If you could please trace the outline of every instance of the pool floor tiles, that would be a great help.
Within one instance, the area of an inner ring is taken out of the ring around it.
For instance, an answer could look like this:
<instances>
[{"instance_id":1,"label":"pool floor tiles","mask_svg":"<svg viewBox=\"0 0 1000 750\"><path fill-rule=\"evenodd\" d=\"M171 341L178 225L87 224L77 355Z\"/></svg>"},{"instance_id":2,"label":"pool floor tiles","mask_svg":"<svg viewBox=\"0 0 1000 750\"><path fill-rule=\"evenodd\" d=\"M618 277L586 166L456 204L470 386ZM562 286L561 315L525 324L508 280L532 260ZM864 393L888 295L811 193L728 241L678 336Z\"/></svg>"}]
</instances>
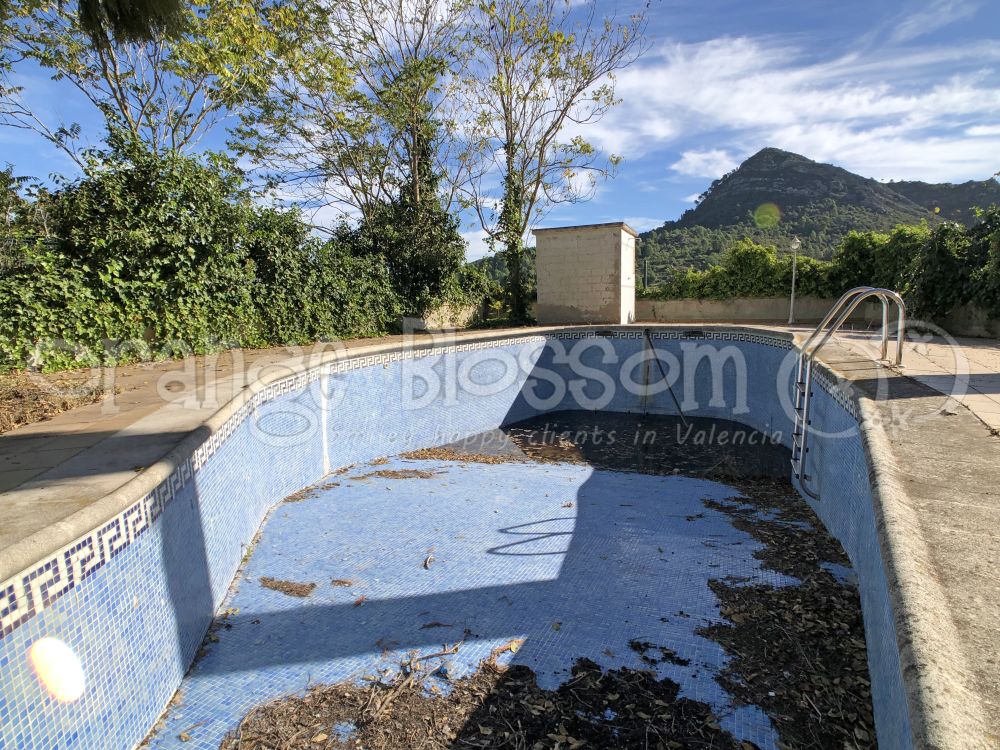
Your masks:
<instances>
[{"instance_id":1,"label":"pool floor tiles","mask_svg":"<svg viewBox=\"0 0 1000 750\"><path fill-rule=\"evenodd\" d=\"M161 725L147 741L152 748L214 748L254 705L313 687L395 669L410 651L432 654L459 643L456 654L435 658L453 679L473 671L495 648L521 638L525 643L510 660L534 669L541 687L553 689L566 680L575 661L584 656L606 668L650 669L628 645L634 639L668 647L689 664L663 662L654 668L680 685L680 696L708 703L734 737L773 749L777 737L767 716L755 706L736 706L714 679L728 657L719 645L695 633L700 627L723 621L708 581L733 576L749 584L786 585L795 581L763 567L753 555L762 545L702 501L738 498L739 490L716 482L694 478L605 471L578 464L507 463L488 464L396 459L380 465L360 466L327 480L325 488L275 507L222 608L219 620ZM316 586L307 597L293 596L261 585L262 577ZM417 470L421 475L399 478L399 470Z\"/></svg>"}]
</instances>

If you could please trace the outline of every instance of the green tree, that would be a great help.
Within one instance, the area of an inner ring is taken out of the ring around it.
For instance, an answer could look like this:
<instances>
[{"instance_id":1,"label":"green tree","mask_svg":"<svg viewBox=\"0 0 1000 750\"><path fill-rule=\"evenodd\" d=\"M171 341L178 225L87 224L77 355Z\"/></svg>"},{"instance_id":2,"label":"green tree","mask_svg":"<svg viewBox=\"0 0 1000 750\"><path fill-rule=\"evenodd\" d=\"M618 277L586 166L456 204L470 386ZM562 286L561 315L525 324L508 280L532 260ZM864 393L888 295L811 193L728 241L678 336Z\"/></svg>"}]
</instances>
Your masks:
<instances>
[{"instance_id":1,"label":"green tree","mask_svg":"<svg viewBox=\"0 0 1000 750\"><path fill-rule=\"evenodd\" d=\"M77 19L80 26L90 37L94 46L120 42L150 41L167 34L176 33L183 24L183 6L180 0L79 0L77 7ZM0 0L0 17L12 11L15 6L14 0Z\"/></svg>"},{"instance_id":2,"label":"green tree","mask_svg":"<svg viewBox=\"0 0 1000 750\"><path fill-rule=\"evenodd\" d=\"M460 287L460 273L464 264L465 243L459 231L459 220L447 211L439 193L439 179L427 154L432 151L432 135L425 135L429 139L419 148L426 156L414 162L416 172L404 181L397 196L375 205L362 221L358 235L363 239L357 253L363 255L378 255L386 265L393 287L401 302L404 314L420 317L438 305L464 296ZM433 126L429 122L416 132L433 134Z\"/></svg>"},{"instance_id":3,"label":"green tree","mask_svg":"<svg viewBox=\"0 0 1000 750\"><path fill-rule=\"evenodd\" d=\"M202 137L258 93L266 82L270 58L276 50L276 37L268 13L288 22L289 10L272 8L255 0L196 0L185 7L177 34L152 40L92 45L86 30L79 24L73 5L52 0L20 0L0 29L9 58L31 60L50 72L54 80L67 81L79 91L105 119L107 130L122 130L154 152L182 151L194 148ZM84 133L78 124L46 121L23 100L18 89L9 85L0 92L0 124L35 131L67 153L82 167L87 161L84 150L103 134Z\"/></svg>"},{"instance_id":4,"label":"green tree","mask_svg":"<svg viewBox=\"0 0 1000 750\"><path fill-rule=\"evenodd\" d=\"M81 27L91 38L95 45L105 45L113 41L151 41L166 34L175 33L183 27L183 6L180 0L79 0L78 11L78 20Z\"/></svg>"},{"instance_id":5,"label":"green tree","mask_svg":"<svg viewBox=\"0 0 1000 750\"><path fill-rule=\"evenodd\" d=\"M464 165L468 172L464 187L465 205L474 209L491 242L506 255L509 271L511 315L518 320L527 316L524 282L521 271L525 234L553 204L585 200L592 195L598 178L612 175L619 158L603 155L580 135L566 136L566 130L598 121L614 104L614 73L634 61L642 49L643 15L632 16L623 24L612 18L597 19L594 1L574 5L560 0L481 0L475 6L473 20L473 59L465 76L468 147Z\"/></svg>"},{"instance_id":6,"label":"green tree","mask_svg":"<svg viewBox=\"0 0 1000 750\"><path fill-rule=\"evenodd\" d=\"M446 160L452 150L441 112L448 100L446 89L462 61L464 0L347 0L332 4L319 0L295 0L295 22L276 25L280 52L274 57L267 92L244 111L233 145L263 167L270 181L317 205L335 205L369 220L385 204L398 200L405 188L420 202L421 176L430 170L445 179L439 196L447 207L452 196Z\"/></svg>"}]
</instances>

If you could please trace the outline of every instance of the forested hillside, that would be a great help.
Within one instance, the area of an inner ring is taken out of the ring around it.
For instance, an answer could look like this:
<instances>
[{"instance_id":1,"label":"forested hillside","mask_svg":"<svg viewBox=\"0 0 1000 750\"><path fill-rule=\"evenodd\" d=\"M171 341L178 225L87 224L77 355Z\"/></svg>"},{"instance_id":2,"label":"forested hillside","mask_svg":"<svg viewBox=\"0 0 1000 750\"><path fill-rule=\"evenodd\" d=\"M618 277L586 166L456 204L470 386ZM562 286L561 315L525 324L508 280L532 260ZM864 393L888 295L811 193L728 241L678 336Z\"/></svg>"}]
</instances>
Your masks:
<instances>
[{"instance_id":1,"label":"forested hillside","mask_svg":"<svg viewBox=\"0 0 1000 750\"><path fill-rule=\"evenodd\" d=\"M796 235L802 240L802 254L828 260L850 231L888 231L898 225L935 224L944 219L957 220L969 227L977 221L972 207L1000 204L1000 185L995 180L971 181L959 185L910 182L882 183L827 164L815 162L799 155L768 147L746 160L740 167L712 183L695 204L678 219L641 235L638 264L639 276L653 286L666 281L680 269L703 269L720 260L723 253L735 242L745 238L784 250Z\"/></svg>"}]
</instances>

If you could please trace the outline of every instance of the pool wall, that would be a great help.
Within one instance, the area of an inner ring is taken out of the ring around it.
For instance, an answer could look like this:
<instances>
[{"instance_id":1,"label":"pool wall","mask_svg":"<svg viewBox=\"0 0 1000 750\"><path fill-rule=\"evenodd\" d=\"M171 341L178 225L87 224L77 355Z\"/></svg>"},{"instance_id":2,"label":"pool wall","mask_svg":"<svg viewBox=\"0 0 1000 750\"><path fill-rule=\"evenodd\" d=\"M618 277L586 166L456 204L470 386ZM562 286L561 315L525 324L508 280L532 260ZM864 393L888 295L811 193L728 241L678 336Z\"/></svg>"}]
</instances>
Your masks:
<instances>
[{"instance_id":1,"label":"pool wall","mask_svg":"<svg viewBox=\"0 0 1000 750\"><path fill-rule=\"evenodd\" d=\"M549 411L576 408L677 413L669 390L646 396L621 387L606 389L609 372L619 379L624 364L633 383L655 383L658 371L641 328L606 330L580 329L516 335L465 335L444 345L407 352L389 347L311 368L266 385L228 405L197 435L119 493L119 509L109 519L3 583L0 593L0 748L131 748L147 734L175 692L267 511L283 497L322 478L332 469L408 450L431 447ZM880 747L910 748L909 720L885 572L876 534L868 463L858 430L857 405L821 374L815 400L814 427L825 432L848 431L848 437L816 439L811 456L823 500L810 503L845 548L859 575ZM794 355L790 338L748 329L653 329L652 338L662 360L686 364L672 390L687 414L739 421L788 443L792 424L777 395L789 393ZM44 686L28 661L30 648L42 638L59 638L81 662L85 683L78 698L72 684Z\"/></svg>"}]
</instances>

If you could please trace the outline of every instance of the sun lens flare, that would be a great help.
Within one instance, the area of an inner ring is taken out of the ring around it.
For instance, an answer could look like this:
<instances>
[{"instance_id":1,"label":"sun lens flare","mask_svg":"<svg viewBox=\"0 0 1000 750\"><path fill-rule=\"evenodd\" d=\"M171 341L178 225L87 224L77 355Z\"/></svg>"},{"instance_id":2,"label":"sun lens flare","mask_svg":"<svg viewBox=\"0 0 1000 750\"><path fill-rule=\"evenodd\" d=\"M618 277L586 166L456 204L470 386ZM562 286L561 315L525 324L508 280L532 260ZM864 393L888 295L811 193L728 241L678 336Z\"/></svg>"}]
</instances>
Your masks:
<instances>
[{"instance_id":1,"label":"sun lens flare","mask_svg":"<svg viewBox=\"0 0 1000 750\"><path fill-rule=\"evenodd\" d=\"M62 703L73 703L82 696L85 686L85 674L80 660L70 647L55 637L44 637L33 643L29 650L28 659L40 682L53 697Z\"/></svg>"},{"instance_id":2,"label":"sun lens flare","mask_svg":"<svg viewBox=\"0 0 1000 750\"><path fill-rule=\"evenodd\" d=\"M758 206L754 213L754 221L757 227L763 229L768 229L777 226L781 219L781 212L779 207L774 203L768 202Z\"/></svg>"}]
</instances>

